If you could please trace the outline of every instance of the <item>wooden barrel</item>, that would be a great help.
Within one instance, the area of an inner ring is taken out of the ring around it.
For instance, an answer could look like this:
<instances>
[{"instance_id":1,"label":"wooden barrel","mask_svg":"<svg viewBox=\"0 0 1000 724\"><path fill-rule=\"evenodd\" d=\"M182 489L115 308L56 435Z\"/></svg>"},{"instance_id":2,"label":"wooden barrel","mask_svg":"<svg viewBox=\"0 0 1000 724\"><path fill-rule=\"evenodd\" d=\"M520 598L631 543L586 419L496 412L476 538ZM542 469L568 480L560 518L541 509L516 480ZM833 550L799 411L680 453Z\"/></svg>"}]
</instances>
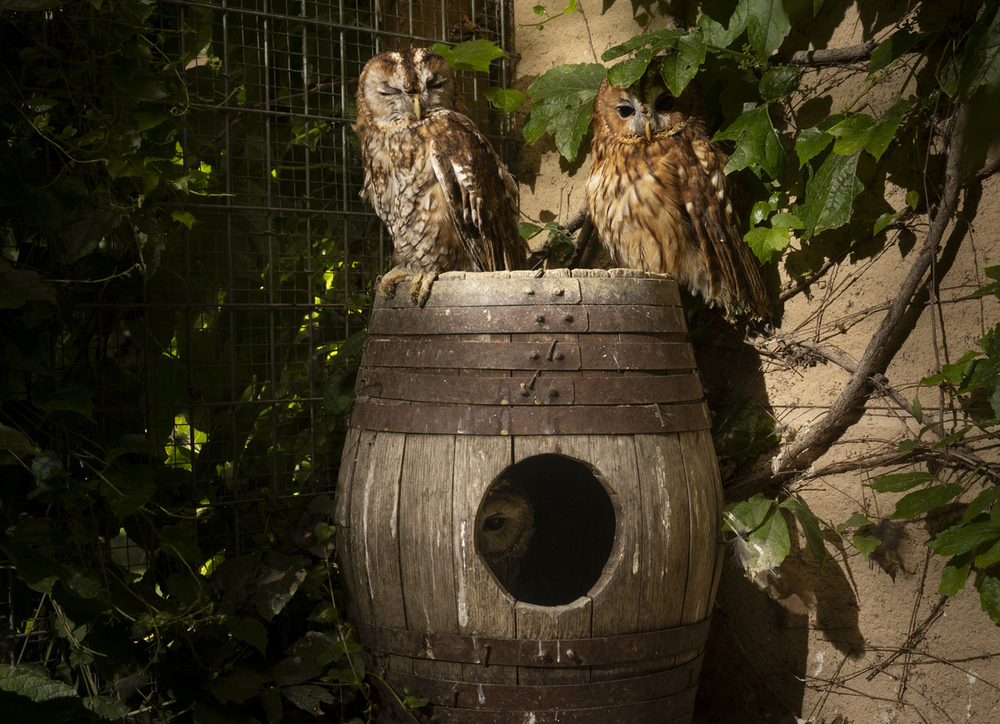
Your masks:
<instances>
[{"instance_id":1,"label":"wooden barrel","mask_svg":"<svg viewBox=\"0 0 1000 724\"><path fill-rule=\"evenodd\" d=\"M337 490L336 513L338 557L349 612L369 663L397 693L413 685L431 702L416 713L424 721L496 724L519 722L689 722L720 569L722 492L709 430L710 424L675 282L669 277L622 270L557 271L441 274L424 309L411 306L405 282L394 299L377 301L362 361ZM384 694L378 721L404 720L391 695Z\"/></svg>"}]
</instances>

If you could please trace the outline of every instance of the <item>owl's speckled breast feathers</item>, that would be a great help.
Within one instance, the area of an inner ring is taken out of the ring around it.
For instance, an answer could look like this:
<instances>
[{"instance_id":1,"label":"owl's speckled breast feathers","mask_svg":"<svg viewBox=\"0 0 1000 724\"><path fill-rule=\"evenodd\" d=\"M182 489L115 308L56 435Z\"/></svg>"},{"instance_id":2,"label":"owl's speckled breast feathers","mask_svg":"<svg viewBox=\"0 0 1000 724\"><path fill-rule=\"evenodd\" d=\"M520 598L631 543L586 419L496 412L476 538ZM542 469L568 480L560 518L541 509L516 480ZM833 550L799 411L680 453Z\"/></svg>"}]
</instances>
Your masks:
<instances>
[{"instance_id":1,"label":"owl's speckled breast feathers","mask_svg":"<svg viewBox=\"0 0 1000 724\"><path fill-rule=\"evenodd\" d=\"M758 262L744 241L733 201L739 195L738 176L723 173L729 158L710 140L697 90L691 87L675 99L659 76L659 65L655 60L643 78L626 90L603 81L594 108L593 168L587 183L587 205L599 239L617 264L625 267L673 275L681 285L722 306L728 314L745 310L761 318L768 316L768 301Z\"/></svg>"},{"instance_id":2,"label":"owl's speckled breast feathers","mask_svg":"<svg viewBox=\"0 0 1000 724\"><path fill-rule=\"evenodd\" d=\"M528 250L517 229L517 185L489 143L468 118L455 109L456 97L453 73L443 57L422 48L403 51L388 51L375 56L366 65L359 79L357 133L361 143L365 180L362 196L371 202L392 235L397 268L389 273L434 273L451 270L490 271L525 268Z\"/></svg>"}]
</instances>

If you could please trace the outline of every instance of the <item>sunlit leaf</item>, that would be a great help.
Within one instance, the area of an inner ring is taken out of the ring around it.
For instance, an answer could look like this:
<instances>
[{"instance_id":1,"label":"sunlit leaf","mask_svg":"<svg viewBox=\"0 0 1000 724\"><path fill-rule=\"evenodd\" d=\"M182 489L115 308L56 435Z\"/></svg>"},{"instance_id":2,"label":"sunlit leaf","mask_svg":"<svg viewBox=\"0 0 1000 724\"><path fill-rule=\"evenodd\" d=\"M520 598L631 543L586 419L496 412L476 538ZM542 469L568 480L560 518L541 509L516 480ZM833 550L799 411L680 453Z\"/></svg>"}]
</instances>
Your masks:
<instances>
[{"instance_id":1,"label":"sunlit leaf","mask_svg":"<svg viewBox=\"0 0 1000 724\"><path fill-rule=\"evenodd\" d=\"M492 61L496 59L509 56L493 42L482 38L463 42L451 47L444 44L436 44L429 46L429 50L443 55L450 65L457 70L488 72Z\"/></svg>"},{"instance_id":2,"label":"sunlit leaf","mask_svg":"<svg viewBox=\"0 0 1000 724\"><path fill-rule=\"evenodd\" d=\"M843 534L844 531L849 528L859 528L869 526L875 524L866 516L859 512L854 512L848 520L841 523L836 526L835 529L839 534Z\"/></svg>"},{"instance_id":3,"label":"sunlit leaf","mask_svg":"<svg viewBox=\"0 0 1000 724\"><path fill-rule=\"evenodd\" d=\"M739 0L734 7L726 3L706 3L701 6L703 13L699 19L698 26L702 33L703 40L707 43L716 47L725 48L738 38L746 28L749 16L749 8L750 0ZM731 14L724 17L726 11L731 9Z\"/></svg>"},{"instance_id":4,"label":"sunlit leaf","mask_svg":"<svg viewBox=\"0 0 1000 724\"><path fill-rule=\"evenodd\" d=\"M884 493L891 492L903 492L909 490L918 485L937 480L936 476L927 472L916 471L912 472L882 475L877 477L867 486L876 492Z\"/></svg>"},{"instance_id":5,"label":"sunlit leaf","mask_svg":"<svg viewBox=\"0 0 1000 724\"><path fill-rule=\"evenodd\" d=\"M840 227L850 221L853 201L864 188L855 174L858 160L858 153L848 156L831 154L826 158L817 171L807 182L804 202L796 206L798 214L805 224L807 237L828 229Z\"/></svg>"},{"instance_id":6,"label":"sunlit leaf","mask_svg":"<svg viewBox=\"0 0 1000 724\"><path fill-rule=\"evenodd\" d=\"M901 117L897 115L890 115L883 119L875 119L865 114L851 114L829 129L828 133L837 138L833 152L844 155L852 155L863 149L868 151L876 160L880 159L890 144L901 121Z\"/></svg>"},{"instance_id":7,"label":"sunlit leaf","mask_svg":"<svg viewBox=\"0 0 1000 724\"><path fill-rule=\"evenodd\" d=\"M964 587L967 580L970 569L970 555L967 553L959 556L952 557L943 568L942 573L942 577L938 592L943 595L948 596L953 596Z\"/></svg>"},{"instance_id":8,"label":"sunlit leaf","mask_svg":"<svg viewBox=\"0 0 1000 724\"><path fill-rule=\"evenodd\" d=\"M785 155L776 132L773 127L766 105L746 107L743 113L730 125L715 135L716 140L737 140L737 146L730 158L726 173L757 165L772 178L779 178L783 172L785 163Z\"/></svg>"},{"instance_id":9,"label":"sunlit leaf","mask_svg":"<svg viewBox=\"0 0 1000 724\"><path fill-rule=\"evenodd\" d=\"M532 109L524 131L525 140L531 145L542 135L547 132L554 136L557 149L563 157L570 161L575 161L582 140L591 122L594 98L605 74L605 66L598 64L563 65L551 69L534 81L527 91L533 99Z\"/></svg>"},{"instance_id":10,"label":"sunlit leaf","mask_svg":"<svg viewBox=\"0 0 1000 724\"><path fill-rule=\"evenodd\" d=\"M799 161L800 167L821 152L834 140L832 136L816 128L812 128L804 130L797 135L795 143L795 148Z\"/></svg>"},{"instance_id":11,"label":"sunlit leaf","mask_svg":"<svg viewBox=\"0 0 1000 724\"><path fill-rule=\"evenodd\" d=\"M486 89L484 94L493 106L505 113L509 114L514 112L520 108L524 103L526 99L525 94L515 89L505 89L495 86L491 86Z\"/></svg>"},{"instance_id":12,"label":"sunlit leaf","mask_svg":"<svg viewBox=\"0 0 1000 724\"><path fill-rule=\"evenodd\" d=\"M782 0L755 0L749 4L749 10L747 26L750 42L754 49L761 58L766 59L781 45L792 28Z\"/></svg>"},{"instance_id":13,"label":"sunlit leaf","mask_svg":"<svg viewBox=\"0 0 1000 724\"><path fill-rule=\"evenodd\" d=\"M896 519L911 519L940 507L957 497L962 491L962 486L954 483L935 485L909 493L897 502L895 510L889 517Z\"/></svg>"},{"instance_id":14,"label":"sunlit leaf","mask_svg":"<svg viewBox=\"0 0 1000 724\"><path fill-rule=\"evenodd\" d=\"M644 58L630 58L620 62L608 69L607 75L610 86L620 86L625 88L630 86L643 76L652 58L646 57Z\"/></svg>"},{"instance_id":15,"label":"sunlit leaf","mask_svg":"<svg viewBox=\"0 0 1000 724\"><path fill-rule=\"evenodd\" d=\"M984 543L993 541L1000 537L1000 524L990 521L972 523L961 523L938 533L926 544L938 555L947 556L956 555L970 551Z\"/></svg>"},{"instance_id":16,"label":"sunlit leaf","mask_svg":"<svg viewBox=\"0 0 1000 724\"><path fill-rule=\"evenodd\" d=\"M878 538L858 534L853 536L851 540L852 544L862 555L867 560L871 554L881 542Z\"/></svg>"},{"instance_id":17,"label":"sunlit leaf","mask_svg":"<svg viewBox=\"0 0 1000 724\"><path fill-rule=\"evenodd\" d=\"M766 263L776 256L780 256L788 246L791 240L787 227L772 228L766 227L758 227L748 231L744 238L751 248L756 256L762 263Z\"/></svg>"},{"instance_id":18,"label":"sunlit leaf","mask_svg":"<svg viewBox=\"0 0 1000 724\"><path fill-rule=\"evenodd\" d=\"M696 34L684 36L678 40L675 51L667 54L661 61L661 75L670 91L676 96L680 94L690 81L694 78L705 59L707 50L706 46Z\"/></svg>"},{"instance_id":19,"label":"sunlit leaf","mask_svg":"<svg viewBox=\"0 0 1000 724\"><path fill-rule=\"evenodd\" d=\"M782 507L792 512L798 522L805 537L807 545L813 557L819 563L822 570L826 555L825 540L820 525L819 519L800 496L792 496L783 501Z\"/></svg>"}]
</instances>

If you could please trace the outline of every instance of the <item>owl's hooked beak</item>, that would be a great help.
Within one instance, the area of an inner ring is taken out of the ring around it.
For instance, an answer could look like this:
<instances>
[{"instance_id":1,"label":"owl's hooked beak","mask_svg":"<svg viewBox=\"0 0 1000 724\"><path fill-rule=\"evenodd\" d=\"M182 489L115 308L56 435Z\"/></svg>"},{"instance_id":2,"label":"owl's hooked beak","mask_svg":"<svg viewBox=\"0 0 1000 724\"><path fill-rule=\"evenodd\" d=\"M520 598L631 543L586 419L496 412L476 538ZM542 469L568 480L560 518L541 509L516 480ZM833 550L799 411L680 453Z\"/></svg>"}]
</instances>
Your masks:
<instances>
[{"instance_id":1,"label":"owl's hooked beak","mask_svg":"<svg viewBox=\"0 0 1000 724\"><path fill-rule=\"evenodd\" d=\"M415 96L413 99L413 107L415 116L417 120L421 120L421 109L419 96Z\"/></svg>"},{"instance_id":2,"label":"owl's hooked beak","mask_svg":"<svg viewBox=\"0 0 1000 724\"><path fill-rule=\"evenodd\" d=\"M644 127L645 135L648 141L652 141L652 127L650 119L646 118L644 122Z\"/></svg>"}]
</instances>

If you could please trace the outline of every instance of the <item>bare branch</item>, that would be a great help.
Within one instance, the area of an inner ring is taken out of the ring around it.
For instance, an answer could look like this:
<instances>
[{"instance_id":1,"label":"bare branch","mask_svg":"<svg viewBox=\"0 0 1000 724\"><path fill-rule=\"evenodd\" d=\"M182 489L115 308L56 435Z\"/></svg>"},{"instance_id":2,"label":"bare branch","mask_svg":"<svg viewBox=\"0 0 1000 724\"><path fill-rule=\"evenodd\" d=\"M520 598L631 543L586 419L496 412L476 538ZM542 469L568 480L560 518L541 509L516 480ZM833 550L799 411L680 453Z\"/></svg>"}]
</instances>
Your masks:
<instances>
[{"instance_id":1,"label":"bare branch","mask_svg":"<svg viewBox=\"0 0 1000 724\"><path fill-rule=\"evenodd\" d=\"M774 472L787 470L805 453L823 440L863 393L871 376L876 372L876 365L886 343L909 306L913 296L927 272L948 227L957 209L960 187L959 159L968 117L968 108L964 104L955 113L947 156L944 197L935 214L923 247L886 315L869 344L848 384L825 417L818 422L809 433L783 451Z\"/></svg>"},{"instance_id":2,"label":"bare branch","mask_svg":"<svg viewBox=\"0 0 1000 724\"><path fill-rule=\"evenodd\" d=\"M822 49L807 51L800 51L793 53L787 61L788 65L803 67L814 67L851 64L869 59L874 51L878 47L878 43L873 40L863 44L837 49Z\"/></svg>"}]
</instances>

